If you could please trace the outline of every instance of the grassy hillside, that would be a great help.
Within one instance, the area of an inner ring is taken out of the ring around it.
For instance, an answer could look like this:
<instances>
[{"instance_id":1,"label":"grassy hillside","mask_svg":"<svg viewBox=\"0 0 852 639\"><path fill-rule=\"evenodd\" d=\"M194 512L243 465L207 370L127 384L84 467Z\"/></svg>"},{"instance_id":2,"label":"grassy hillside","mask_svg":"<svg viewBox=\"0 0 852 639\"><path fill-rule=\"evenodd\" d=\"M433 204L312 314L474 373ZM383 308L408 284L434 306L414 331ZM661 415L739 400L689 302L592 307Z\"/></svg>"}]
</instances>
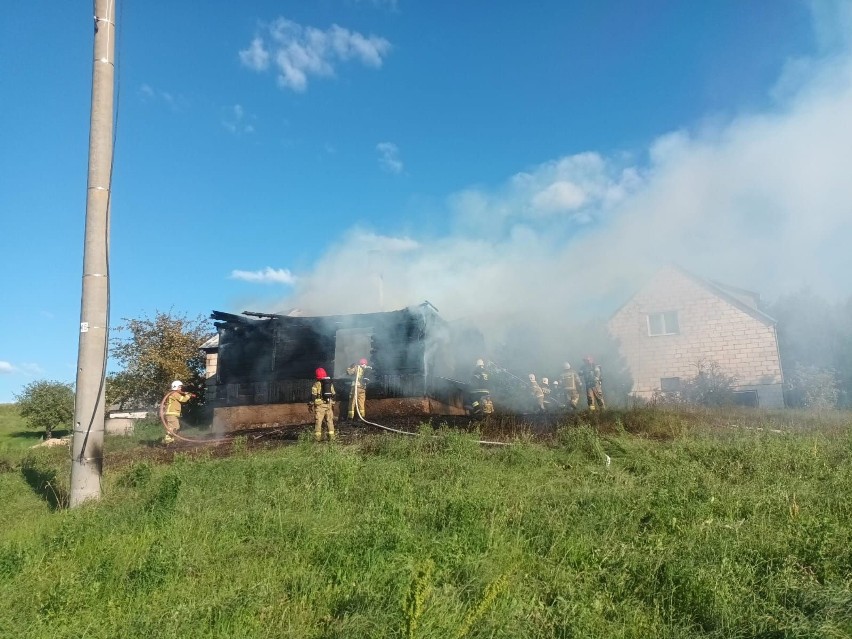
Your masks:
<instances>
[{"instance_id":1,"label":"grassy hillside","mask_svg":"<svg viewBox=\"0 0 852 639\"><path fill-rule=\"evenodd\" d=\"M37 432L28 430L24 421L20 416L17 404L10 404L0 404L0 454L7 451L20 449L28 447L38 442L42 434Z\"/></svg>"},{"instance_id":2,"label":"grassy hillside","mask_svg":"<svg viewBox=\"0 0 852 639\"><path fill-rule=\"evenodd\" d=\"M615 415L598 429L581 423L562 428L548 444L527 442L508 447L481 447L470 434L425 431L416 438L374 436L348 447L299 441L299 445L253 452L239 439L222 458L220 449L178 454L170 463L157 462L156 449L125 441L108 458L102 502L71 511L58 508L45 484L61 486L67 470L67 450L7 455L0 463L0 601L0 623L4 636L31 637L846 637L852 635L852 440L847 416L836 416L831 427L777 428L782 418L742 412L734 429L729 416L642 412Z\"/></svg>"},{"instance_id":3,"label":"grassy hillside","mask_svg":"<svg viewBox=\"0 0 852 639\"><path fill-rule=\"evenodd\" d=\"M13 451L18 451L29 448L43 440L44 430L34 430L28 427L24 419L20 416L18 405L13 403L0 404L0 455ZM60 428L53 431L54 437L62 437L69 432Z\"/></svg>"}]
</instances>

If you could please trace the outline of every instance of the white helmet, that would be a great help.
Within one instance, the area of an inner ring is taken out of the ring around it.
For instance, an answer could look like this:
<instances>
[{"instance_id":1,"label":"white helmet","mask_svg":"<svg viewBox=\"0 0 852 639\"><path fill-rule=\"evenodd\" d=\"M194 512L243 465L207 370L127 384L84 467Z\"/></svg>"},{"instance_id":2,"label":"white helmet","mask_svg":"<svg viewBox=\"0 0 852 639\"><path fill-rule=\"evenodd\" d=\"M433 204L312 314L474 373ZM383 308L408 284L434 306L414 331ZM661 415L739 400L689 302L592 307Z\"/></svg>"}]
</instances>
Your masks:
<instances>
[{"instance_id":1,"label":"white helmet","mask_svg":"<svg viewBox=\"0 0 852 639\"><path fill-rule=\"evenodd\" d=\"M183 386L183 382L179 380L176 380L171 383L171 390L180 390Z\"/></svg>"},{"instance_id":2,"label":"white helmet","mask_svg":"<svg viewBox=\"0 0 852 639\"><path fill-rule=\"evenodd\" d=\"M483 359L477 359L476 362L476 366L480 367L484 367L484 363Z\"/></svg>"},{"instance_id":3,"label":"white helmet","mask_svg":"<svg viewBox=\"0 0 852 639\"><path fill-rule=\"evenodd\" d=\"M564 365L564 369L567 370L571 369L571 366L569 362L565 362Z\"/></svg>"},{"instance_id":4,"label":"white helmet","mask_svg":"<svg viewBox=\"0 0 852 639\"><path fill-rule=\"evenodd\" d=\"M531 373L528 377L530 382L535 382L536 380L536 379L535 375Z\"/></svg>"},{"instance_id":5,"label":"white helmet","mask_svg":"<svg viewBox=\"0 0 852 639\"><path fill-rule=\"evenodd\" d=\"M549 382L547 377L543 377L542 379L542 383L547 385Z\"/></svg>"}]
</instances>

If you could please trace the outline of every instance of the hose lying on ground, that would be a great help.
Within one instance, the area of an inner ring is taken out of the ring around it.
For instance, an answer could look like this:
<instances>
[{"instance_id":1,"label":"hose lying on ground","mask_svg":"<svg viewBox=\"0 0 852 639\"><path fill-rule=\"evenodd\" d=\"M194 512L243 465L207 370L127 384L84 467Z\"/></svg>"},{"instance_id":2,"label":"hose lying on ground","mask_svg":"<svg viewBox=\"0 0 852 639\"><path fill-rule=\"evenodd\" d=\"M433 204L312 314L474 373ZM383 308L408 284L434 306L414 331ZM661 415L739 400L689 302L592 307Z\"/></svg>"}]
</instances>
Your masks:
<instances>
[{"instance_id":1,"label":"hose lying on ground","mask_svg":"<svg viewBox=\"0 0 852 639\"><path fill-rule=\"evenodd\" d=\"M163 397L160 403L159 410L159 416L161 424L169 436L182 441L190 443L198 443L203 444L224 442L233 440L236 436L227 436L223 437L199 439L195 438L190 438L183 436L168 427L165 417L165 408L167 400L172 390ZM361 413L360 409L356 401L355 409L358 419L364 423L375 427L385 431L397 434L411 436L419 436L415 433L389 427L367 420ZM485 440L477 440L477 443L484 445L499 446L511 446L512 442L505 442ZM437 438L434 434L432 437Z\"/></svg>"},{"instance_id":2,"label":"hose lying on ground","mask_svg":"<svg viewBox=\"0 0 852 639\"><path fill-rule=\"evenodd\" d=\"M355 404L355 409L358 419L365 423L388 432L404 435L413 436L418 436L418 433L415 433L396 429L373 422L367 420L361 413L357 401ZM477 443L484 445L505 446L509 446L513 444L510 442L503 442L483 440L477 440ZM432 438L438 438L434 434Z\"/></svg>"}]
</instances>

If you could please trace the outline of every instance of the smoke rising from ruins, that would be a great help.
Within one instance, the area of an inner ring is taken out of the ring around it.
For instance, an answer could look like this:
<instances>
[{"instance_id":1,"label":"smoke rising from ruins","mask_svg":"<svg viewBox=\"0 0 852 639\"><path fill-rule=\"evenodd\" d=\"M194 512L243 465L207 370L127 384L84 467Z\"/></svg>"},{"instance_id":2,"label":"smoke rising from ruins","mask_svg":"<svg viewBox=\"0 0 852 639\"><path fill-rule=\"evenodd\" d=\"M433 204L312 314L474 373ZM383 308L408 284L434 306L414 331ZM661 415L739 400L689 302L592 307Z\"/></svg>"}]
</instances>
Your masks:
<instances>
[{"instance_id":1,"label":"smoke rising from ruins","mask_svg":"<svg viewBox=\"0 0 852 639\"><path fill-rule=\"evenodd\" d=\"M703 277L758 291L768 299L807 285L828 296L847 295L852 264L848 241L852 236L852 125L852 56L847 42L835 36L852 22L849 4L839 4L828 18L815 8L815 25L829 48L820 59L792 60L774 88L771 108L662 134L643 151L608 155L590 151L558 158L518 172L495 189L474 188L448 196L445 205L452 224L443 237L394 236L385 230L352 229L320 258L312 272L300 274L292 295L268 311L286 312L294 306L312 315L392 310L429 300L446 319L470 318L496 338L518 316L532 317L544 335L557 335L565 326L592 316L608 316L655 269L672 261Z\"/></svg>"}]
</instances>

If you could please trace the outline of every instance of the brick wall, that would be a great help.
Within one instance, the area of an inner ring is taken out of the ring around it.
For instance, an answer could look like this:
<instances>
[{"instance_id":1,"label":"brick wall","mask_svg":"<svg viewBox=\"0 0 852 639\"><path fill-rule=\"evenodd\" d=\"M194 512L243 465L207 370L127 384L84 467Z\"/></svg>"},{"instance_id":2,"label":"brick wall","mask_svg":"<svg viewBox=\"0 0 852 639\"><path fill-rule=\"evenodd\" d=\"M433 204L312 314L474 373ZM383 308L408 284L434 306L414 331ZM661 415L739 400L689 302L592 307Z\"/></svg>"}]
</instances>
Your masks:
<instances>
[{"instance_id":1,"label":"brick wall","mask_svg":"<svg viewBox=\"0 0 852 639\"><path fill-rule=\"evenodd\" d=\"M705 360L715 361L725 374L736 377L738 385L742 390L758 390L761 406L783 406L781 395L782 376L774 324L741 308L690 276L672 267L661 271L610 319L609 326L611 333L620 340L622 354L628 362L634 381L633 394L648 397L660 388L660 378L678 377L684 380L696 376L698 361ZM677 311L679 333L672 335L649 336L648 314Z\"/></svg>"},{"instance_id":2,"label":"brick wall","mask_svg":"<svg viewBox=\"0 0 852 639\"><path fill-rule=\"evenodd\" d=\"M216 374L218 365L218 351L207 351L205 359L205 378L207 379L214 378Z\"/></svg>"}]
</instances>

